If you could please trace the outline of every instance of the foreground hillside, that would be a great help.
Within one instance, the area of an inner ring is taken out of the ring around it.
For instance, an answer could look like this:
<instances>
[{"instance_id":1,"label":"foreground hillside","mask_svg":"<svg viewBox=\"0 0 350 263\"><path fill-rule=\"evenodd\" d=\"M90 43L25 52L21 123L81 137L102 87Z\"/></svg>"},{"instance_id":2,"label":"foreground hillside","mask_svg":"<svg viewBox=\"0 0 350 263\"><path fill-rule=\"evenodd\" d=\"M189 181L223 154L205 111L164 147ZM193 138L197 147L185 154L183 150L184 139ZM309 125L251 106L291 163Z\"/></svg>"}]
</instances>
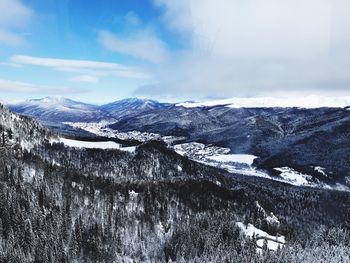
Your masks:
<instances>
[{"instance_id":1,"label":"foreground hillside","mask_svg":"<svg viewBox=\"0 0 350 263\"><path fill-rule=\"evenodd\" d=\"M152 141L141 144L133 151L74 148L65 146L58 136L28 118L17 116L1 106L0 119L2 142L0 149L0 262L211 262L345 262L350 260L349 247L350 243L349 224L350 193L345 192L297 187L253 177L231 174L225 171L194 162L183 156L177 154L160 141Z\"/></svg>"}]
</instances>

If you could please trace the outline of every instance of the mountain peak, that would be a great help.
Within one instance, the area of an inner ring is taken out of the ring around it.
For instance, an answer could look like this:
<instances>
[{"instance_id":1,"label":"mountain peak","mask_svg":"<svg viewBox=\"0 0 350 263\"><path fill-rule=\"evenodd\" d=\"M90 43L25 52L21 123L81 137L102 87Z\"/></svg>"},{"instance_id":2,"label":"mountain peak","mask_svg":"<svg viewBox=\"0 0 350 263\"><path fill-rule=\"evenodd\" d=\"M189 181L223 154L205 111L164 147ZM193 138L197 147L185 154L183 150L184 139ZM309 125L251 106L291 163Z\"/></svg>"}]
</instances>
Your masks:
<instances>
[{"instance_id":1,"label":"mountain peak","mask_svg":"<svg viewBox=\"0 0 350 263\"><path fill-rule=\"evenodd\" d=\"M161 103L157 101L148 99L134 98L127 98L125 99L119 100L114 102L103 105L100 108L105 111L108 112L114 116L114 117L119 118L127 116L131 114L134 114L142 112L160 109L167 107L170 104Z\"/></svg>"},{"instance_id":2,"label":"mountain peak","mask_svg":"<svg viewBox=\"0 0 350 263\"><path fill-rule=\"evenodd\" d=\"M159 103L159 102L155 100L139 98L135 97L131 97L133 98L127 98L115 101L115 102L109 103L107 104L123 103Z\"/></svg>"},{"instance_id":3,"label":"mountain peak","mask_svg":"<svg viewBox=\"0 0 350 263\"><path fill-rule=\"evenodd\" d=\"M47 97L36 99L29 99L22 102L19 102L23 104L27 103L44 104L60 104L71 103L82 104L86 104L84 103L78 102L64 97L62 96L47 96Z\"/></svg>"}]
</instances>

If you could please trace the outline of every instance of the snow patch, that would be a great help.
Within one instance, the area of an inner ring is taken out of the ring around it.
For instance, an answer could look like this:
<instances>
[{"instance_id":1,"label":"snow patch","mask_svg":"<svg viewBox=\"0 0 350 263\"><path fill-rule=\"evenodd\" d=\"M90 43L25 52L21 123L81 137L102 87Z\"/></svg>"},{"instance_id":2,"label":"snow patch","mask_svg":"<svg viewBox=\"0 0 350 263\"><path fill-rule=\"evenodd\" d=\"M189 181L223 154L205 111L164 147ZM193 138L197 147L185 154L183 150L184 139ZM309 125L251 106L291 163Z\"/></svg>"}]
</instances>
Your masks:
<instances>
[{"instance_id":1,"label":"snow patch","mask_svg":"<svg viewBox=\"0 0 350 263\"><path fill-rule=\"evenodd\" d=\"M130 190L132 191L129 191L129 194L131 198L137 198L138 194L138 192L137 194L134 190Z\"/></svg>"},{"instance_id":2,"label":"snow patch","mask_svg":"<svg viewBox=\"0 0 350 263\"><path fill-rule=\"evenodd\" d=\"M284 236L274 236L270 235L266 232L257 228L253 225L249 223L246 227L242 222L237 222L236 224L247 237L251 238L255 237L256 241L257 248L257 252L261 252L264 244L264 241L266 238L267 242L267 248L274 251L278 249L278 247L282 247L285 246L286 241Z\"/></svg>"},{"instance_id":3,"label":"snow patch","mask_svg":"<svg viewBox=\"0 0 350 263\"><path fill-rule=\"evenodd\" d=\"M38 180L43 178L43 174L40 170L34 169L36 168L24 166L21 174L25 182L32 182L34 178L34 177Z\"/></svg>"},{"instance_id":4,"label":"snow patch","mask_svg":"<svg viewBox=\"0 0 350 263\"><path fill-rule=\"evenodd\" d=\"M128 147L120 147L119 150L132 153L135 153L136 149L136 147L135 146L132 146Z\"/></svg>"},{"instance_id":5,"label":"snow patch","mask_svg":"<svg viewBox=\"0 0 350 263\"><path fill-rule=\"evenodd\" d=\"M257 202L259 201L256 201L256 205L259 211L263 213L265 219L269 225L274 225L278 226L280 225L280 221L278 219L272 212L268 215L268 214L264 208Z\"/></svg>"},{"instance_id":6,"label":"snow patch","mask_svg":"<svg viewBox=\"0 0 350 263\"><path fill-rule=\"evenodd\" d=\"M273 168L276 170L281 172L281 174L279 176L283 178L285 181L297 186L312 186L316 184L312 182L311 183L312 177L313 176L308 175L298 172L291 168L287 167L282 167L280 168Z\"/></svg>"},{"instance_id":7,"label":"snow patch","mask_svg":"<svg viewBox=\"0 0 350 263\"><path fill-rule=\"evenodd\" d=\"M315 166L317 167L314 167L314 170L318 172L327 177L327 175L325 171L325 168L319 166Z\"/></svg>"},{"instance_id":8,"label":"snow patch","mask_svg":"<svg viewBox=\"0 0 350 263\"><path fill-rule=\"evenodd\" d=\"M82 148L86 148L105 149L121 149L120 144L116 143L112 141L97 142L81 141L63 138L61 138L60 141L64 143L66 145L70 147Z\"/></svg>"},{"instance_id":9,"label":"snow patch","mask_svg":"<svg viewBox=\"0 0 350 263\"><path fill-rule=\"evenodd\" d=\"M208 158L215 161L225 163L234 162L239 163L243 163L248 165L252 165L254 160L259 157L253 155L245 154L225 154L227 155L223 155L209 156Z\"/></svg>"}]
</instances>

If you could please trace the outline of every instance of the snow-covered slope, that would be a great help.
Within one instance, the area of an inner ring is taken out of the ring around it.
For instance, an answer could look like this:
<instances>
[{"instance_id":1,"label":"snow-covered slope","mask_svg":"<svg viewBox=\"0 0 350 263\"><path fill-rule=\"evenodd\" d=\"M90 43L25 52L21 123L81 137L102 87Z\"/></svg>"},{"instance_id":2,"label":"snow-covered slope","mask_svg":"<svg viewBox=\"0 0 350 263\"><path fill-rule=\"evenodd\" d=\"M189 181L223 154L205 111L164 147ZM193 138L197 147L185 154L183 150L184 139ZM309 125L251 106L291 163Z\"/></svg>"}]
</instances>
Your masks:
<instances>
[{"instance_id":1,"label":"snow-covered slope","mask_svg":"<svg viewBox=\"0 0 350 263\"><path fill-rule=\"evenodd\" d=\"M246 236L251 238L255 238L257 247L256 251L261 254L264 244L264 240L266 240L266 243L267 249L274 251L278 249L278 247L283 248L286 242L284 236L280 235L281 236L276 236L270 235L266 232L258 228L251 224L248 224L246 227L242 222L238 222L237 225Z\"/></svg>"},{"instance_id":2,"label":"snow-covered slope","mask_svg":"<svg viewBox=\"0 0 350 263\"><path fill-rule=\"evenodd\" d=\"M98 142L84 141L69 139L64 138L60 138L59 141L70 147L80 148L99 149L118 149L123 151L134 152L136 149L136 147L122 147L122 145L118 143L111 141L102 141Z\"/></svg>"},{"instance_id":3,"label":"snow-covered slope","mask_svg":"<svg viewBox=\"0 0 350 263\"><path fill-rule=\"evenodd\" d=\"M121 100L99 106L76 101L61 97L46 97L39 99L32 99L14 103L8 103L7 106L13 111L20 114L31 116L42 122L48 123L77 122L97 122L103 120L114 120L124 118L124 117L154 110L162 109L173 104L162 103L152 100L134 98Z\"/></svg>"},{"instance_id":4,"label":"snow-covered slope","mask_svg":"<svg viewBox=\"0 0 350 263\"><path fill-rule=\"evenodd\" d=\"M162 103L152 100L146 99L132 98L128 98L130 99L125 99L116 101L111 103L100 106L100 109L109 113L115 118L119 119L133 114L155 110L162 109L170 105L171 104Z\"/></svg>"},{"instance_id":5,"label":"snow-covered slope","mask_svg":"<svg viewBox=\"0 0 350 263\"><path fill-rule=\"evenodd\" d=\"M43 122L53 123L55 122L72 121L79 120L90 121L107 117L105 112L99 110L98 106L92 105L71 100L66 98L60 97L47 97L40 99L32 99L17 103L7 105L10 109L18 113L25 115L31 116Z\"/></svg>"},{"instance_id":6,"label":"snow-covered slope","mask_svg":"<svg viewBox=\"0 0 350 263\"><path fill-rule=\"evenodd\" d=\"M23 149L30 150L36 145L48 140L52 138L57 138L57 136L32 119L25 116L19 116L15 114L10 111L4 106L0 103L0 143L1 141L0 147L9 146L19 146Z\"/></svg>"}]
</instances>

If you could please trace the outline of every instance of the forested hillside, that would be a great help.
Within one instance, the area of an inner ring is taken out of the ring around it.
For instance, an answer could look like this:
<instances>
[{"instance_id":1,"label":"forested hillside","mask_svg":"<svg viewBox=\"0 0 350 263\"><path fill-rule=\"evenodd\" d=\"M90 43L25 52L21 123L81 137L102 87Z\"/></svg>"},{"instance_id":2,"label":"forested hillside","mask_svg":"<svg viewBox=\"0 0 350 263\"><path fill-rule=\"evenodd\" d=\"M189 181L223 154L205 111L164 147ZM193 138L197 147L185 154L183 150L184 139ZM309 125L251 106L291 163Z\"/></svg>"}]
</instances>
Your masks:
<instances>
[{"instance_id":1,"label":"forested hillside","mask_svg":"<svg viewBox=\"0 0 350 263\"><path fill-rule=\"evenodd\" d=\"M19 117L2 107L0 111L3 142L0 149L0 262L346 262L350 260L350 221L350 194L346 192L297 187L253 177L247 177L197 163L175 153L162 142L154 141L143 143L133 152L114 150L72 148L56 141L59 137L27 117ZM251 234L248 230L254 227L259 233L266 232L269 236Z\"/></svg>"}]
</instances>

